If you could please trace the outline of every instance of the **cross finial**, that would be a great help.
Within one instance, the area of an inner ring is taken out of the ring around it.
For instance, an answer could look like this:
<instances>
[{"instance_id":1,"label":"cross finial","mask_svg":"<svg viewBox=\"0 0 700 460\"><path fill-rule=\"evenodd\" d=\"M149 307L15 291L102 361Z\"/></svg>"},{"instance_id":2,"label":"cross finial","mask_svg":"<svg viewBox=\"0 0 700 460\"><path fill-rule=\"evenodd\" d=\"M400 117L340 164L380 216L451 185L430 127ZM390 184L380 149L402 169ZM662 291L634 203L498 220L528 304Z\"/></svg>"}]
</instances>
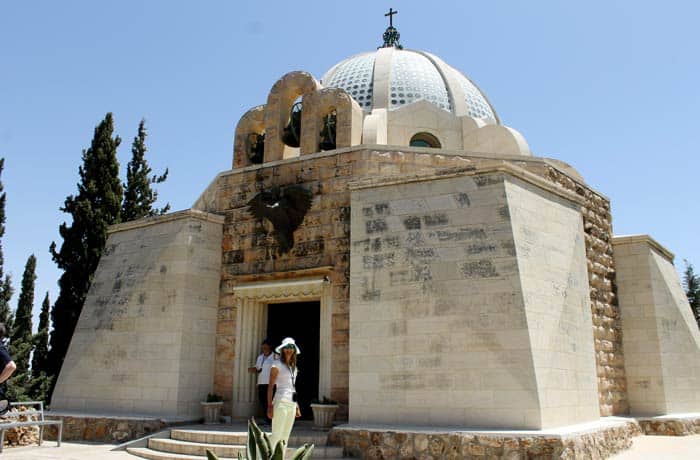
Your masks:
<instances>
[{"instance_id":1,"label":"cross finial","mask_svg":"<svg viewBox=\"0 0 700 460\"><path fill-rule=\"evenodd\" d=\"M385 14L385 17L388 16L390 20L390 27L393 27L393 15L398 13L398 11L394 11L391 7L389 11L389 12Z\"/></svg>"},{"instance_id":2,"label":"cross finial","mask_svg":"<svg viewBox=\"0 0 700 460\"><path fill-rule=\"evenodd\" d=\"M403 49L399 42L400 35L397 29L393 28L393 15L399 12L392 9L394 8L390 8L389 12L384 15L388 16L390 20L390 24L383 35L384 44L380 47L393 47L399 49Z\"/></svg>"}]
</instances>

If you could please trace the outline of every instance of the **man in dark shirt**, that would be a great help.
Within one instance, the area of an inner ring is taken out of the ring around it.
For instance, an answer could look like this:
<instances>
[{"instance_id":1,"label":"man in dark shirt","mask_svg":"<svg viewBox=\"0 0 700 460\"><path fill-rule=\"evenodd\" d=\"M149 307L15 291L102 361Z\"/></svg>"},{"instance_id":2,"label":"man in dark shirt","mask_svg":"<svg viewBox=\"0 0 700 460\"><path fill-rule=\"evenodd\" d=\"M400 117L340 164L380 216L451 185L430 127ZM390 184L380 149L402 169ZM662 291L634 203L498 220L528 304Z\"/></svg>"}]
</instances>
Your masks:
<instances>
[{"instance_id":1,"label":"man in dark shirt","mask_svg":"<svg viewBox=\"0 0 700 460\"><path fill-rule=\"evenodd\" d=\"M16 369L16 365L12 359L9 353L7 348L3 342L3 340L6 334L6 328L4 323L0 323L0 384L4 383L5 381L9 379Z\"/></svg>"}]
</instances>

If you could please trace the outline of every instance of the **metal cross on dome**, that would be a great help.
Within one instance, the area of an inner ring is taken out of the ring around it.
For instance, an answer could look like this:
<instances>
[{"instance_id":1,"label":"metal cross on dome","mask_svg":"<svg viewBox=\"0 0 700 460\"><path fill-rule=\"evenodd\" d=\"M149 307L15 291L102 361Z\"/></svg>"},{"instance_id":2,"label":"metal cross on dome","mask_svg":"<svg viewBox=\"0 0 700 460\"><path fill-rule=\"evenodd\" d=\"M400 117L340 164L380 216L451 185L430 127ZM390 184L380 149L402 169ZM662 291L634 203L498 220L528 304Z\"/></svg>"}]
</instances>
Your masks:
<instances>
[{"instance_id":1,"label":"metal cross on dome","mask_svg":"<svg viewBox=\"0 0 700 460\"><path fill-rule=\"evenodd\" d=\"M385 17L388 16L390 20L390 27L393 27L393 15L398 13L397 9L395 12L392 8L390 8L389 12L384 15Z\"/></svg>"},{"instance_id":2,"label":"metal cross on dome","mask_svg":"<svg viewBox=\"0 0 700 460\"><path fill-rule=\"evenodd\" d=\"M389 12L384 15L389 17L390 23L389 27L386 30L383 35L384 44L379 48L393 47L399 49L404 49L399 42L400 35L397 29L393 27L393 15L399 12L392 9L394 8L390 8Z\"/></svg>"}]
</instances>

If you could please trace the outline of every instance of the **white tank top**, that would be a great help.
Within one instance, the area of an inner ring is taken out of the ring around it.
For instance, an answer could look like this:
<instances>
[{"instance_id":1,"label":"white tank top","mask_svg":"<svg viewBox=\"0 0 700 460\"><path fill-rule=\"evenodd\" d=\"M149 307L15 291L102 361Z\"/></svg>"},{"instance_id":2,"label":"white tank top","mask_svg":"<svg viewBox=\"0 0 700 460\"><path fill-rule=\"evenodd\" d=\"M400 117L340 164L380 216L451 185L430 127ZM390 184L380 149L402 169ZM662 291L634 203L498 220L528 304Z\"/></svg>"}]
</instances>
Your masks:
<instances>
[{"instance_id":1,"label":"white tank top","mask_svg":"<svg viewBox=\"0 0 700 460\"><path fill-rule=\"evenodd\" d=\"M273 403L280 401L293 402L292 395L295 391L294 385L298 371L296 368L293 375L288 366L281 361L275 360L271 366L278 369L278 373L276 381L276 392L273 401Z\"/></svg>"}]
</instances>

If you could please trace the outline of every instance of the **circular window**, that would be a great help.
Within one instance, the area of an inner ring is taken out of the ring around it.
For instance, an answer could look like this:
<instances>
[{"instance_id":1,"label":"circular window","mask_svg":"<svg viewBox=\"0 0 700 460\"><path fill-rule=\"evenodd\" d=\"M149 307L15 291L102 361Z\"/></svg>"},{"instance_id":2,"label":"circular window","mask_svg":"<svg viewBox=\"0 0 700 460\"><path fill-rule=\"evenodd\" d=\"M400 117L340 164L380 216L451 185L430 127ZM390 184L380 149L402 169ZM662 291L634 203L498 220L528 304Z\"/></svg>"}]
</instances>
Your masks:
<instances>
[{"instance_id":1,"label":"circular window","mask_svg":"<svg viewBox=\"0 0 700 460\"><path fill-rule=\"evenodd\" d=\"M421 132L414 135L411 139L408 145L418 147L441 148L441 144L439 140L433 135L429 133L425 132Z\"/></svg>"}]
</instances>

